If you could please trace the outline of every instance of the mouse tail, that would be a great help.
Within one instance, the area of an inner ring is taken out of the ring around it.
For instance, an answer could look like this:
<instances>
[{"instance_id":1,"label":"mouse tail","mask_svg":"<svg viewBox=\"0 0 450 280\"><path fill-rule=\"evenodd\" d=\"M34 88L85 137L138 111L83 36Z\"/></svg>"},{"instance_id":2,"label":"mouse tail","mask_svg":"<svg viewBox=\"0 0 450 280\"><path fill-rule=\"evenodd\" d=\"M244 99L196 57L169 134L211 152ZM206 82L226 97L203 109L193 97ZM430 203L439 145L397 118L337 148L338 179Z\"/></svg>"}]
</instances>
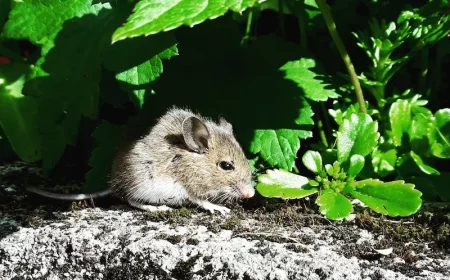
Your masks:
<instances>
[{"instance_id":1,"label":"mouse tail","mask_svg":"<svg viewBox=\"0 0 450 280\"><path fill-rule=\"evenodd\" d=\"M35 187L26 187L27 191L43 196L48 198L62 200L73 200L75 201L80 200L84 200L92 198L97 198L106 196L111 194L113 189L109 188L105 190L92 193L80 194L62 194L49 192Z\"/></svg>"}]
</instances>

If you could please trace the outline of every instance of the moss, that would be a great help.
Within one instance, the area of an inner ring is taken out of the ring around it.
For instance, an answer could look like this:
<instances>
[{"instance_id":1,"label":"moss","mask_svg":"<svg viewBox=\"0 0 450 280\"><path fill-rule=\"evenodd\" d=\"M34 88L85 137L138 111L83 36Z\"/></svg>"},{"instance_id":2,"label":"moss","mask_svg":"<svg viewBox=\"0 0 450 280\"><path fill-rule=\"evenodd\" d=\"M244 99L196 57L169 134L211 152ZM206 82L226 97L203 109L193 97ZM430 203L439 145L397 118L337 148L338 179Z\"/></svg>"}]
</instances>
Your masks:
<instances>
[{"instance_id":1,"label":"moss","mask_svg":"<svg viewBox=\"0 0 450 280\"><path fill-rule=\"evenodd\" d=\"M161 211L147 212L146 217L148 220L156 222L165 221L171 223L178 223L191 217L193 213L193 210L189 209L182 207L184 208L177 209L173 209L170 211Z\"/></svg>"},{"instance_id":2,"label":"moss","mask_svg":"<svg viewBox=\"0 0 450 280\"><path fill-rule=\"evenodd\" d=\"M222 229L229 230L233 230L237 229L241 227L241 219L235 216L233 216L231 217L226 219L221 226Z\"/></svg>"},{"instance_id":3,"label":"moss","mask_svg":"<svg viewBox=\"0 0 450 280\"><path fill-rule=\"evenodd\" d=\"M199 244L199 240L194 238L189 238L188 240L187 238L186 244L191 245L197 245Z\"/></svg>"}]
</instances>

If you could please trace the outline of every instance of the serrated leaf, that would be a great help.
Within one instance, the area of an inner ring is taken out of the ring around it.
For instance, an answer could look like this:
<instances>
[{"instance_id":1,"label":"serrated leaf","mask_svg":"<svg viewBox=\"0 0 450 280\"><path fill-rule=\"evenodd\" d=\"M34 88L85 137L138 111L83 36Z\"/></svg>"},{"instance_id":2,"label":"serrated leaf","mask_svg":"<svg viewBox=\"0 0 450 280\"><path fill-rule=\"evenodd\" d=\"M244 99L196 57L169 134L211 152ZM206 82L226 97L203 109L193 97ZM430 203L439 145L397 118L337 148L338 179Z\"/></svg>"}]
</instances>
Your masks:
<instances>
[{"instance_id":1,"label":"serrated leaf","mask_svg":"<svg viewBox=\"0 0 450 280\"><path fill-rule=\"evenodd\" d=\"M311 171L316 174L318 174L322 169L322 159L321 154L315 151L307 151L302 158L302 161L305 166L306 167Z\"/></svg>"},{"instance_id":2,"label":"serrated leaf","mask_svg":"<svg viewBox=\"0 0 450 280\"><path fill-rule=\"evenodd\" d=\"M86 14L92 13L91 0L71 0L65 1L51 0L45 1L39 0L37 1L19 1L15 3L8 17L9 18L4 28L4 36L13 39L26 39L38 45L44 45L43 54L53 47L56 35L63 27L64 22L72 18L81 17Z\"/></svg>"},{"instance_id":3,"label":"serrated leaf","mask_svg":"<svg viewBox=\"0 0 450 280\"><path fill-rule=\"evenodd\" d=\"M351 195L358 199L373 210L380 214L392 216L407 216L413 214L418 210L422 203L421 196L421 192L415 189L413 184L409 184L402 181L394 181L385 183L381 181L370 179L356 182L356 189L351 191L350 190Z\"/></svg>"},{"instance_id":4,"label":"serrated leaf","mask_svg":"<svg viewBox=\"0 0 450 280\"><path fill-rule=\"evenodd\" d=\"M350 156L350 164L348 172L348 176L355 177L360 173L364 166L365 160L363 156L357 154Z\"/></svg>"},{"instance_id":5,"label":"serrated leaf","mask_svg":"<svg viewBox=\"0 0 450 280\"><path fill-rule=\"evenodd\" d=\"M333 89L325 88L330 85L324 83L317 78L320 76L310 69L315 67L315 62L313 59L303 58L296 61L291 61L282 66L280 70L285 72L286 74L285 78L294 82L303 90L305 97L314 101L325 101L329 98L336 98L340 96Z\"/></svg>"},{"instance_id":6,"label":"serrated leaf","mask_svg":"<svg viewBox=\"0 0 450 280\"><path fill-rule=\"evenodd\" d=\"M194 1L190 0L141 0L136 5L132 14L124 25L116 30L113 35L113 42L128 38L159 33L159 32L174 29L182 25L192 26L200 23L208 19L216 18L223 15L229 10L236 12L240 12L262 1L259 0L233 0L224 2L223 0L198 0Z\"/></svg>"},{"instance_id":7,"label":"serrated leaf","mask_svg":"<svg viewBox=\"0 0 450 280\"><path fill-rule=\"evenodd\" d=\"M27 162L34 162L41 159L41 153L40 136L37 129L36 116L37 101L32 97L22 95L22 89L27 77L31 71L29 65L12 63L8 65L0 66L0 126L7 138L11 146L20 159Z\"/></svg>"},{"instance_id":8,"label":"serrated leaf","mask_svg":"<svg viewBox=\"0 0 450 280\"><path fill-rule=\"evenodd\" d=\"M281 170L267 170L267 174L260 175L258 179L259 182L256 188L260 194L266 197L277 197L285 199L295 199L305 197L315 193L319 190L313 187L309 186L309 178L298 175L293 174L289 172Z\"/></svg>"},{"instance_id":9,"label":"serrated leaf","mask_svg":"<svg viewBox=\"0 0 450 280\"><path fill-rule=\"evenodd\" d=\"M277 166L283 169L290 171L294 165L297 152L300 147L300 142L299 138L305 139L311 136L308 132L298 130L281 129L277 130L255 130L254 140L250 147L251 152L256 153L260 153L263 158L270 164L273 166Z\"/></svg>"},{"instance_id":10,"label":"serrated leaf","mask_svg":"<svg viewBox=\"0 0 450 280\"><path fill-rule=\"evenodd\" d=\"M403 134L409 132L411 124L411 105L408 100L398 100L392 104L389 112L389 116L391 125L392 135L394 142L395 146L400 146L402 143Z\"/></svg>"},{"instance_id":11,"label":"serrated leaf","mask_svg":"<svg viewBox=\"0 0 450 280\"><path fill-rule=\"evenodd\" d=\"M410 151L410 155L411 157L420 169L422 171L426 174L433 175L438 175L440 174L439 171L428 165L424 163L421 157L412 151Z\"/></svg>"},{"instance_id":12,"label":"serrated leaf","mask_svg":"<svg viewBox=\"0 0 450 280\"><path fill-rule=\"evenodd\" d=\"M335 220L340 220L349 216L349 214L353 212L353 208L351 203L346 197L339 193L336 193L332 191L325 191L321 194L320 194L315 203L320 206L319 210L321 214L325 215L328 219Z\"/></svg>"},{"instance_id":13,"label":"serrated leaf","mask_svg":"<svg viewBox=\"0 0 450 280\"><path fill-rule=\"evenodd\" d=\"M94 192L108 188L109 179L112 162L119 146L121 127L104 121L98 126L92 134L96 144L96 147L93 151L89 160L89 165L91 169L86 175L86 184L83 188L83 191L90 192Z\"/></svg>"},{"instance_id":14,"label":"serrated leaf","mask_svg":"<svg viewBox=\"0 0 450 280\"><path fill-rule=\"evenodd\" d=\"M368 155L376 145L379 137L378 128L378 123L372 119L369 115L360 113L362 114L351 114L349 118L344 120L337 133L337 147L338 159L340 163L347 161L352 155L357 154L364 156Z\"/></svg>"},{"instance_id":15,"label":"serrated leaf","mask_svg":"<svg viewBox=\"0 0 450 280\"><path fill-rule=\"evenodd\" d=\"M121 41L111 46L105 60L105 67L109 70L117 73L115 78L120 82L121 89L129 93L132 100L136 107L140 109L143 107L146 96L151 90L151 84L162 74L163 70L162 59L169 59L174 56L178 55L178 51L176 47L176 40L172 33L164 33L151 36Z\"/></svg>"},{"instance_id":16,"label":"serrated leaf","mask_svg":"<svg viewBox=\"0 0 450 280\"><path fill-rule=\"evenodd\" d=\"M435 113L435 119L434 126L431 126L429 130L429 137L431 145L431 153L435 156L441 158L450 158L450 109L445 108L440 110Z\"/></svg>"}]
</instances>

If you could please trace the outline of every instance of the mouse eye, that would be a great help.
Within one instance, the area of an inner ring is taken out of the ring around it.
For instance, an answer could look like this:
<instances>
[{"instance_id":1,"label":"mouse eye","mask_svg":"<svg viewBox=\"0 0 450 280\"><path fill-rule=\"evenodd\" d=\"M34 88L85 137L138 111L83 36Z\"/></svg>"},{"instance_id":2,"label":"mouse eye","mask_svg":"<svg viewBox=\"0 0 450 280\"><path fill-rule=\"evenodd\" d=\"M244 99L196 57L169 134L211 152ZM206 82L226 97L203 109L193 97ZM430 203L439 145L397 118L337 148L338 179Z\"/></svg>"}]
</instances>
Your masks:
<instances>
[{"instance_id":1,"label":"mouse eye","mask_svg":"<svg viewBox=\"0 0 450 280\"><path fill-rule=\"evenodd\" d=\"M232 162L225 161L221 161L219 164L219 167L222 169L226 171L229 171L234 170L234 166Z\"/></svg>"}]
</instances>

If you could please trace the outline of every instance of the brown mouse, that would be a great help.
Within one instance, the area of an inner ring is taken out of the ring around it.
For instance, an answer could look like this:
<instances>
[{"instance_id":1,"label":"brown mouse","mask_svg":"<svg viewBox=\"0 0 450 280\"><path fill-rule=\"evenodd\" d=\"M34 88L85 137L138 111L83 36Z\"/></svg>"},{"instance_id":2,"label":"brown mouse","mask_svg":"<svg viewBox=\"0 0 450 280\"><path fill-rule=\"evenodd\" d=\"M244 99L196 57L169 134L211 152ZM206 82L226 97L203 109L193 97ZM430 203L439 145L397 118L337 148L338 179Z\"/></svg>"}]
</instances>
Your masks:
<instances>
[{"instance_id":1,"label":"brown mouse","mask_svg":"<svg viewBox=\"0 0 450 280\"><path fill-rule=\"evenodd\" d=\"M139 139L120 146L113 162L111 172L110 189L102 192L102 196L112 192L123 198L131 205L137 208L149 211L160 210L169 210L171 206L181 206L189 204L195 204L213 213L216 210L223 214L228 213L229 209L213 202L219 203L228 199L249 198L254 195L255 191L251 183L251 170L249 164L241 147L234 136L231 124L221 118L218 123L187 110L174 107L165 113L149 131ZM63 199L86 199L92 196L99 196L100 193L88 194L61 195L50 193L34 188L29 188L29 190L48 197Z\"/></svg>"}]
</instances>

